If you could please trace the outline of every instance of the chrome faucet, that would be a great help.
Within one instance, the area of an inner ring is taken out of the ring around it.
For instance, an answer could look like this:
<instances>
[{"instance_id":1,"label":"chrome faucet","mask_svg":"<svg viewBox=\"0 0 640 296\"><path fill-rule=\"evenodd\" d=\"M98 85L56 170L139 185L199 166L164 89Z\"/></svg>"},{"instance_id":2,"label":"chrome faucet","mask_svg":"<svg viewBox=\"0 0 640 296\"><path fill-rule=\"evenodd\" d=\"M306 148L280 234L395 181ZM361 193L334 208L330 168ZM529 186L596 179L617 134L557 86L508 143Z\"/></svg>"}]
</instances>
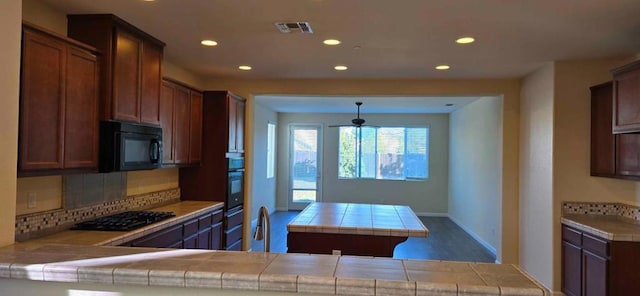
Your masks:
<instances>
[{"instance_id":1,"label":"chrome faucet","mask_svg":"<svg viewBox=\"0 0 640 296\"><path fill-rule=\"evenodd\" d=\"M259 215L256 228L254 235L254 239L259 241L264 239L264 252L270 252L270 225L269 214L268 210L266 206L262 206L259 211Z\"/></svg>"}]
</instances>

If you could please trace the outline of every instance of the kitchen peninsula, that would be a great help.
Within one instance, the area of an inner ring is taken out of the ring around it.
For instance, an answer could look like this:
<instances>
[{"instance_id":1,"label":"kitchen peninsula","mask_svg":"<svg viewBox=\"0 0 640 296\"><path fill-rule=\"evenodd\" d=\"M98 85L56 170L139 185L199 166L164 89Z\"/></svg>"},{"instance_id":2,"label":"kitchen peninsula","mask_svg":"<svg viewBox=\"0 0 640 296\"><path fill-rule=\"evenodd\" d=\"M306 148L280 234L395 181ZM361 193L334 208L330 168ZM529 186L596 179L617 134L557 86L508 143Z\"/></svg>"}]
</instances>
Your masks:
<instances>
[{"instance_id":1,"label":"kitchen peninsula","mask_svg":"<svg viewBox=\"0 0 640 296\"><path fill-rule=\"evenodd\" d=\"M409 206L342 203L325 203L317 202L309 205L287 225L288 234L287 245L289 253L303 253L332 254L334 250L339 251L343 255L359 255L383 257L392 257L395 246L410 237L427 237L429 232Z\"/></svg>"}]
</instances>

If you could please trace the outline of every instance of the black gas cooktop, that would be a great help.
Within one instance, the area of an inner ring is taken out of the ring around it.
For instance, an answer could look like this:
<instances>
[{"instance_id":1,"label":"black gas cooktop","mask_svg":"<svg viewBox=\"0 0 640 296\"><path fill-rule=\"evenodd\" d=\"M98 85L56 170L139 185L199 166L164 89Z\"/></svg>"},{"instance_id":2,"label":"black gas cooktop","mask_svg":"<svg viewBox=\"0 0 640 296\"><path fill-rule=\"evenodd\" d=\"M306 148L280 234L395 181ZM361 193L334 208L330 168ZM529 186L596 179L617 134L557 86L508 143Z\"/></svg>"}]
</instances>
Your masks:
<instances>
[{"instance_id":1,"label":"black gas cooktop","mask_svg":"<svg viewBox=\"0 0 640 296\"><path fill-rule=\"evenodd\" d=\"M110 231L128 231L142 227L175 216L175 214L171 212L134 211L129 211L109 216L103 217L97 219L76 224L75 226L70 229L74 230L87 230Z\"/></svg>"}]
</instances>

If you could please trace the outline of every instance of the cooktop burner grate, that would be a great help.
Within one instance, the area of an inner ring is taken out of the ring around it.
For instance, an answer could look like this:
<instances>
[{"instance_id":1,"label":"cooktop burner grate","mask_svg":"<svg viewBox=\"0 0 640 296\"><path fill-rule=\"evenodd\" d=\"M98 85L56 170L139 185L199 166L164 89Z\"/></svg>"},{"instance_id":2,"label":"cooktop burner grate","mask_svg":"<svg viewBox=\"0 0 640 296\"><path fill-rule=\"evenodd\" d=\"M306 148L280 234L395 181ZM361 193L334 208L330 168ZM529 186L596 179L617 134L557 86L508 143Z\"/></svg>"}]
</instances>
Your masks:
<instances>
[{"instance_id":1,"label":"cooktop burner grate","mask_svg":"<svg viewBox=\"0 0 640 296\"><path fill-rule=\"evenodd\" d=\"M128 211L121 213L75 224L76 225L70 229L75 230L87 230L110 231L129 231L163 220L176 216L171 212L134 211Z\"/></svg>"}]
</instances>

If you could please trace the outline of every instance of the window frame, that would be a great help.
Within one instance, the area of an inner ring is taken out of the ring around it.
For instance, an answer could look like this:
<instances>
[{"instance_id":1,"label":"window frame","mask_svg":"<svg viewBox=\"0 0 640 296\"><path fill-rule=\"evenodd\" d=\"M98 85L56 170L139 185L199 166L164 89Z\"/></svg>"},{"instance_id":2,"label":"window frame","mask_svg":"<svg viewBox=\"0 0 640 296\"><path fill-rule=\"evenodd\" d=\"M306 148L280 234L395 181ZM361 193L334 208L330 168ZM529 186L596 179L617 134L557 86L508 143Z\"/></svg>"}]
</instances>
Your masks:
<instances>
[{"instance_id":1,"label":"window frame","mask_svg":"<svg viewBox=\"0 0 640 296\"><path fill-rule=\"evenodd\" d=\"M338 170L337 174L339 180L369 180L392 181L398 181L419 182L429 180L430 154L430 125L386 125L384 126L364 126L360 128L355 127L343 126L338 128ZM376 173L373 177L362 177L362 168L361 164L362 160L362 128L371 128L375 130L374 142L375 156L376 154L375 165L376 169L379 163L377 158L378 152L378 130L381 128L404 128L404 134L403 165L403 179L398 179L378 178ZM426 173L425 171L426 177L422 178L412 177L407 177L407 166L405 165L408 146L407 143L407 129L411 129L420 128L425 129L426 135ZM344 177L340 176L340 163L341 135L340 128L354 128L355 130L354 134L356 138L355 142L355 160L356 164L355 175L354 177Z\"/></svg>"}]
</instances>

